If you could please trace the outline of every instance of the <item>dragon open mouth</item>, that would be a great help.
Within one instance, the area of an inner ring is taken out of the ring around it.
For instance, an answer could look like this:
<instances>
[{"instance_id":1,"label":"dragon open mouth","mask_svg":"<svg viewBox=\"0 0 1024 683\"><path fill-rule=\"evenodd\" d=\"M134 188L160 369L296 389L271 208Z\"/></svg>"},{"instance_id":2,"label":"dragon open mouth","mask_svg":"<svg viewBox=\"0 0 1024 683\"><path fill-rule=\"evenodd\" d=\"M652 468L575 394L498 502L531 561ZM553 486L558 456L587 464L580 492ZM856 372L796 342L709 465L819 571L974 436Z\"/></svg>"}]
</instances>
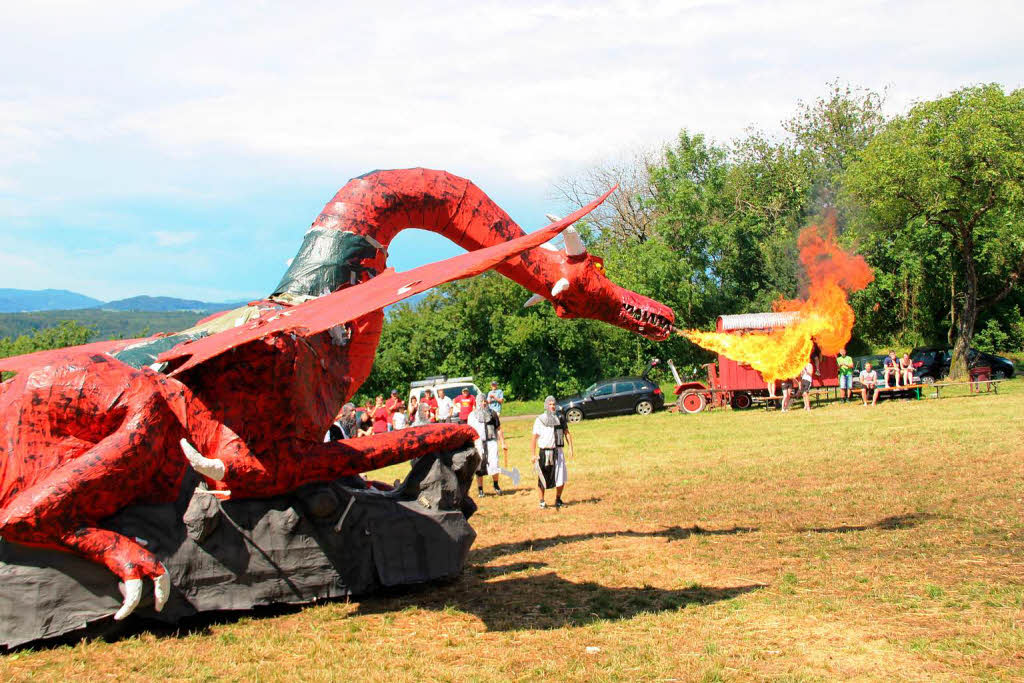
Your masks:
<instances>
[{"instance_id":1,"label":"dragon open mouth","mask_svg":"<svg viewBox=\"0 0 1024 683\"><path fill-rule=\"evenodd\" d=\"M670 308L653 300L631 292L624 292L623 300L619 312L619 326L654 340L664 340L670 335L674 322L674 314Z\"/></svg>"}]
</instances>

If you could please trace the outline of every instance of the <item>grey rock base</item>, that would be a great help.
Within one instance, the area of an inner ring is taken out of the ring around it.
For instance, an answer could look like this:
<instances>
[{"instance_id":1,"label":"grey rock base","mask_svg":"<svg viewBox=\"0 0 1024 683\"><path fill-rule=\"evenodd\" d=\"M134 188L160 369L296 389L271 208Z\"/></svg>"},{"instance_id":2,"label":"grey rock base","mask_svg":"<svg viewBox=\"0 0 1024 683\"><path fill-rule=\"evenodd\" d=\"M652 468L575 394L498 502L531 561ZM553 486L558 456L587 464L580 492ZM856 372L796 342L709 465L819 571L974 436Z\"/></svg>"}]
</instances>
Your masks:
<instances>
[{"instance_id":1,"label":"grey rock base","mask_svg":"<svg viewBox=\"0 0 1024 683\"><path fill-rule=\"evenodd\" d=\"M129 619L144 618L173 623L205 611L248 610L262 605L295 604L372 593L380 588L454 578L462 572L475 533L466 520L477 508L467 494L480 458L472 446L461 450L419 458L401 485L386 493L368 489L358 477L304 487L287 496L221 502L202 489L196 474L186 480L180 500L174 504L130 506L105 522L102 526L139 539L165 564L172 578L173 592L162 612L153 611L152 583L148 581L142 603ZM65 552L23 546L0 540L0 647L12 647L60 636L98 634L107 629L122 601L117 578L105 568Z\"/></svg>"}]
</instances>

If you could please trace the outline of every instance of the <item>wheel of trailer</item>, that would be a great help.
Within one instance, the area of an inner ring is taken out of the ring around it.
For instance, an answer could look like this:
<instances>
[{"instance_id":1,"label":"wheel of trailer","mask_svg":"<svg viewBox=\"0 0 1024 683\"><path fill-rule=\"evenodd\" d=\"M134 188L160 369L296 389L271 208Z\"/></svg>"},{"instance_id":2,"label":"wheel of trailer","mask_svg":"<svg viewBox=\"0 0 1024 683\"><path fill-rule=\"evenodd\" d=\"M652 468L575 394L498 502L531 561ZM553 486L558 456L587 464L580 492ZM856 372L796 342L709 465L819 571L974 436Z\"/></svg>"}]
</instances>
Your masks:
<instances>
[{"instance_id":1,"label":"wheel of trailer","mask_svg":"<svg viewBox=\"0 0 1024 683\"><path fill-rule=\"evenodd\" d=\"M680 409L687 413L693 414L701 412L706 406L706 401L705 397L702 393L695 391L686 391L680 396L679 403Z\"/></svg>"},{"instance_id":2,"label":"wheel of trailer","mask_svg":"<svg viewBox=\"0 0 1024 683\"><path fill-rule=\"evenodd\" d=\"M566 413L566 418L569 423L576 423L582 420L584 416L581 410L577 408L570 408Z\"/></svg>"},{"instance_id":3,"label":"wheel of trailer","mask_svg":"<svg viewBox=\"0 0 1024 683\"><path fill-rule=\"evenodd\" d=\"M640 415L650 415L653 411L653 404L649 401L643 400L637 403L635 408L635 412Z\"/></svg>"},{"instance_id":4,"label":"wheel of trailer","mask_svg":"<svg viewBox=\"0 0 1024 683\"><path fill-rule=\"evenodd\" d=\"M733 395L731 402L732 409L743 410L750 408L752 404L752 399L749 393L740 392Z\"/></svg>"}]
</instances>

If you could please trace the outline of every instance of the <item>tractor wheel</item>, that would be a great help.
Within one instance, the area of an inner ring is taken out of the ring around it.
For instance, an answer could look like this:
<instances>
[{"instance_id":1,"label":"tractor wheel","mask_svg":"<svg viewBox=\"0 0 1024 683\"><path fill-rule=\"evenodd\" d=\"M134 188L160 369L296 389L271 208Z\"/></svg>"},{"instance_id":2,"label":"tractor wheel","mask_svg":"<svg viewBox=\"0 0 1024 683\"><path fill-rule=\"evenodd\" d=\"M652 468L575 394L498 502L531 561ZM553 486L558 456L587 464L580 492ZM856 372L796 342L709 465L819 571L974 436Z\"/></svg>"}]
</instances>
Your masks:
<instances>
[{"instance_id":1,"label":"tractor wheel","mask_svg":"<svg viewBox=\"0 0 1024 683\"><path fill-rule=\"evenodd\" d=\"M744 410L750 408L752 404L752 399L750 394L740 392L734 395L731 400L731 405L734 410Z\"/></svg>"},{"instance_id":2,"label":"tractor wheel","mask_svg":"<svg viewBox=\"0 0 1024 683\"><path fill-rule=\"evenodd\" d=\"M649 401L643 400L637 403L635 408L635 412L640 415L650 415L653 411L653 404Z\"/></svg>"},{"instance_id":3,"label":"tractor wheel","mask_svg":"<svg viewBox=\"0 0 1024 683\"><path fill-rule=\"evenodd\" d=\"M693 390L684 392L680 397L679 404L680 410L692 414L701 412L706 406L706 397L701 393Z\"/></svg>"},{"instance_id":4,"label":"tractor wheel","mask_svg":"<svg viewBox=\"0 0 1024 683\"><path fill-rule=\"evenodd\" d=\"M577 408L570 408L566 413L566 418L567 422L572 423L576 423L581 421L584 417L584 416L581 410Z\"/></svg>"}]
</instances>

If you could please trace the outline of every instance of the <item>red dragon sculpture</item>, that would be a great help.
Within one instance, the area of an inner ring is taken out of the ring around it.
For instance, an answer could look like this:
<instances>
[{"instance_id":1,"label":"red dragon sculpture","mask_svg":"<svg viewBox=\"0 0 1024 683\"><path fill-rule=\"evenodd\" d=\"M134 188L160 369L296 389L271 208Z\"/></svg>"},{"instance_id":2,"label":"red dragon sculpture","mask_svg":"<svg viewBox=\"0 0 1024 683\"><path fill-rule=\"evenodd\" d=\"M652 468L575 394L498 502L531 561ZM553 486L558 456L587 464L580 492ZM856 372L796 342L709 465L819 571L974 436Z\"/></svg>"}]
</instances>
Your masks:
<instances>
[{"instance_id":1,"label":"red dragon sculpture","mask_svg":"<svg viewBox=\"0 0 1024 683\"><path fill-rule=\"evenodd\" d=\"M238 310L212 316L178 335L93 344L0 360L0 368L18 373L0 386L0 537L20 544L67 550L103 565L124 582L124 601L114 618L123 620L140 602L145 578L155 581L155 607L159 610L167 599L171 583L166 569L139 541L103 528L101 521L130 504L174 501L189 465L204 477L210 490L236 498L256 498L283 494L307 483L330 481L472 442L474 430L460 425L427 425L356 440L322 444L322 436L341 405L352 396L370 373L381 330L385 306L444 282L494 269L553 303L558 316L595 318L658 340L667 337L673 321L673 311L655 301L616 286L604 274L602 260L588 254L570 226L605 198L528 236L473 183L445 172L412 169L372 172L347 183L318 215L284 278L271 296ZM404 228L422 228L444 235L469 251L454 258L401 273L385 268L388 244ZM555 250L545 243L564 230L565 250Z\"/></svg>"}]
</instances>

